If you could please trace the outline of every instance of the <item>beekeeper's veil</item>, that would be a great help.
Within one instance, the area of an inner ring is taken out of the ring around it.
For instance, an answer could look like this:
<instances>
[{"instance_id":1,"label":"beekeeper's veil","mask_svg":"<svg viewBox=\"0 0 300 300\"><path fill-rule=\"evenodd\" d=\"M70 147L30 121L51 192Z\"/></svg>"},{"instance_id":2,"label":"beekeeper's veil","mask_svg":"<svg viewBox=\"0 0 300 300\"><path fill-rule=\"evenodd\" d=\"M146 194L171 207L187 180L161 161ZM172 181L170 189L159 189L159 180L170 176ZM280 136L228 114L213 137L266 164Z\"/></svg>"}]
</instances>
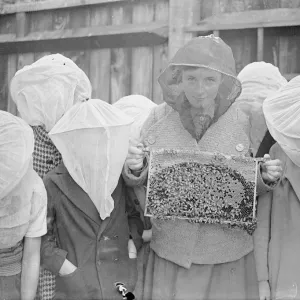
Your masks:
<instances>
[{"instance_id":1,"label":"beekeeper's veil","mask_svg":"<svg viewBox=\"0 0 300 300\"><path fill-rule=\"evenodd\" d=\"M300 75L294 78L283 87L274 95L266 99L263 104L263 110L268 128L270 133L293 162L300 168Z\"/></svg>"},{"instance_id":2,"label":"beekeeper's veil","mask_svg":"<svg viewBox=\"0 0 300 300\"><path fill-rule=\"evenodd\" d=\"M130 128L133 120L118 109L103 101L93 99L88 101L74 105L58 122L51 131L49 135L55 145L61 154L65 165L72 178L90 197L99 213L102 220L109 216L114 207L114 203L111 195L117 185L128 151Z\"/></svg>"},{"instance_id":3,"label":"beekeeper's veil","mask_svg":"<svg viewBox=\"0 0 300 300\"><path fill-rule=\"evenodd\" d=\"M195 38L179 49L166 68L160 76L158 80L163 91L164 101L180 114L182 124L185 128L193 137L197 137L197 125L192 120L190 110L195 109L189 106L182 87L182 67L193 67L204 68L216 71L222 74L223 79L219 89L216 101L215 121L227 111L241 91L241 82L236 78L235 62L231 49L221 38L210 35Z\"/></svg>"},{"instance_id":4,"label":"beekeeper's veil","mask_svg":"<svg viewBox=\"0 0 300 300\"><path fill-rule=\"evenodd\" d=\"M46 203L46 192L42 181L33 169L32 162L32 157L34 146L34 137L32 129L25 121L7 112L0 111L0 229L0 249L14 247L26 234L28 230L29 221L34 220L40 212L40 208ZM34 191L38 191L41 202L36 203L34 199ZM21 270L17 260L13 262L13 268Z\"/></svg>"},{"instance_id":5,"label":"beekeeper's veil","mask_svg":"<svg viewBox=\"0 0 300 300\"><path fill-rule=\"evenodd\" d=\"M113 106L117 107L133 119L134 122L131 126L131 130L130 139L134 141L138 141L140 137L140 133L143 125L150 113L153 108L157 105L149 99L144 96L140 95L131 95L122 98L113 104Z\"/></svg>"},{"instance_id":6,"label":"beekeeper's veil","mask_svg":"<svg viewBox=\"0 0 300 300\"><path fill-rule=\"evenodd\" d=\"M236 100L235 104L241 111L245 113L248 118L249 130L247 133L249 137L253 154L255 155L262 141L267 129L262 109L262 104L266 98L273 95L283 86L287 83L286 79L281 74L278 68L269 63L261 62L254 62L244 67L238 75L238 77L242 84L242 91L240 95Z\"/></svg>"},{"instance_id":7,"label":"beekeeper's veil","mask_svg":"<svg viewBox=\"0 0 300 300\"><path fill-rule=\"evenodd\" d=\"M56 123L73 104L83 101L91 97L91 85L89 80L83 71L71 60L59 54L54 54L43 57L32 64L23 68L16 73L11 82L10 89L13 100L16 104L21 117L31 126L44 126L48 133Z\"/></svg>"},{"instance_id":8,"label":"beekeeper's veil","mask_svg":"<svg viewBox=\"0 0 300 300\"><path fill-rule=\"evenodd\" d=\"M0 111L0 199L4 198L7 194L11 192L24 176L32 163L32 155L34 148L34 137L32 129L21 119L7 112Z\"/></svg>"}]
</instances>

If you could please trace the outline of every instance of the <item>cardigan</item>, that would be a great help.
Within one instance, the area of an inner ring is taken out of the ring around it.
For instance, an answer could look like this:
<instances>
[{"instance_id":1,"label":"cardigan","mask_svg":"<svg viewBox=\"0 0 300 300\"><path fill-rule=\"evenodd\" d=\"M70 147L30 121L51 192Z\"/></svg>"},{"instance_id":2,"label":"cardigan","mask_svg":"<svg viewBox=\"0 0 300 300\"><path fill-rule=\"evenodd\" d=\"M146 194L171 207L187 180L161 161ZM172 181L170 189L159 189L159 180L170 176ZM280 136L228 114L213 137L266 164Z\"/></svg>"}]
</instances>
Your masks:
<instances>
[{"instance_id":1,"label":"cardigan","mask_svg":"<svg viewBox=\"0 0 300 300\"><path fill-rule=\"evenodd\" d=\"M193 224L185 220L159 220L153 219L151 247L156 254L162 258L166 259L186 268L190 268L191 264L215 264L224 263L237 260L250 253L253 249L253 239L248 233L241 229L230 229L225 226L213 224ZM240 122L245 117L233 106L213 124L208 129L198 144L194 138L185 130L181 122L178 112L165 103L163 103L153 109L142 131L142 140L145 145L151 149L156 148L167 148L198 149L202 151L213 152L218 152L229 155L247 155L249 152L249 142L246 132L246 123ZM139 177L135 177L127 166L124 166L123 173L124 178L128 185L132 186L137 185L142 185L146 181L148 169L147 166L143 169ZM258 194L262 194L272 189L264 183L259 172L257 190Z\"/></svg>"}]
</instances>

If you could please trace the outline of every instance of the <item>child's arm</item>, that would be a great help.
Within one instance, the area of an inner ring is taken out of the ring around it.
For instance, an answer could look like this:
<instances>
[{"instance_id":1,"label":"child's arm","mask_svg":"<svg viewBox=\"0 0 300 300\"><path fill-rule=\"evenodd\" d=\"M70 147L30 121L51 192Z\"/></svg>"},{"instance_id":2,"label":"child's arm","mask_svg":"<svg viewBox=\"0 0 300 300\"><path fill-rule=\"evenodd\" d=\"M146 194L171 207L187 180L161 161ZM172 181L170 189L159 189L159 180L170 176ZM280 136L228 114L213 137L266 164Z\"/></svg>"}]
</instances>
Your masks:
<instances>
[{"instance_id":1,"label":"child's arm","mask_svg":"<svg viewBox=\"0 0 300 300\"><path fill-rule=\"evenodd\" d=\"M40 256L41 238L47 231L46 215L47 213L47 197L45 188L41 179L40 179L36 173L36 180L34 190L31 201L31 216L29 225L28 229L24 238L24 243L22 263L21 280L21 300L33 300L35 297L38 283L40 264Z\"/></svg>"},{"instance_id":2,"label":"child's arm","mask_svg":"<svg viewBox=\"0 0 300 300\"><path fill-rule=\"evenodd\" d=\"M21 300L32 300L35 298L38 282L39 275L40 259L40 252L41 238L39 237L33 238L25 237L23 255L22 263L21 284Z\"/></svg>"}]
</instances>

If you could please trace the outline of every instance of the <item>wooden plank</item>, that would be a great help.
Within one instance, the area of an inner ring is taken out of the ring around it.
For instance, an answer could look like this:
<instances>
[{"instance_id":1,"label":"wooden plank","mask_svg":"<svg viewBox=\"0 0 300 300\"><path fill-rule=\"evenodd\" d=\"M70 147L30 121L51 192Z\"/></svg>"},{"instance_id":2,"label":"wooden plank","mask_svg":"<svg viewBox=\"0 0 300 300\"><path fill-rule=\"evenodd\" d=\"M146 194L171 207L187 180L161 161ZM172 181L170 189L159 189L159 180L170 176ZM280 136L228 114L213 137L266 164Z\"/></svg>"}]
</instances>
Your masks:
<instances>
[{"instance_id":1,"label":"wooden plank","mask_svg":"<svg viewBox=\"0 0 300 300\"><path fill-rule=\"evenodd\" d=\"M237 73L246 65L253 61L257 60L257 46L256 48L257 41L257 37L256 30L248 29L244 30L228 31L229 30L221 31L218 30L222 38L232 49L233 53L236 63L236 67ZM239 11L243 11L249 7L249 3L244 0L236 0L232 1L224 0L219 0L217 5L215 5L214 10L214 15L220 15L223 13L230 13Z\"/></svg>"},{"instance_id":2,"label":"wooden plank","mask_svg":"<svg viewBox=\"0 0 300 300\"><path fill-rule=\"evenodd\" d=\"M53 30L53 16L52 12L48 11L44 12L40 12L28 13L27 14L29 21L29 32L33 32L40 31L40 32L49 31Z\"/></svg>"},{"instance_id":3,"label":"wooden plank","mask_svg":"<svg viewBox=\"0 0 300 300\"><path fill-rule=\"evenodd\" d=\"M20 12L16 14L16 37L21 39L24 38L27 33L29 29L29 19L27 18L27 14L24 12ZM32 51L31 53L21 54L18 57L17 68L18 70L22 68L26 65L29 65L34 62L34 54ZM18 113L17 111L17 115L19 115Z\"/></svg>"},{"instance_id":4,"label":"wooden plank","mask_svg":"<svg viewBox=\"0 0 300 300\"><path fill-rule=\"evenodd\" d=\"M27 13L29 21L29 32L43 32L53 30L53 15L50 11L47 11L43 12ZM35 53L34 54L34 61L35 61L46 55L48 55L52 53L50 52L37 52L37 49L33 49Z\"/></svg>"},{"instance_id":5,"label":"wooden plank","mask_svg":"<svg viewBox=\"0 0 300 300\"><path fill-rule=\"evenodd\" d=\"M70 21L69 25L72 30L77 30L81 28L88 28L90 25L90 7L77 7L79 8L69 10L70 16L69 23ZM71 51L70 55L74 60L74 61L85 73L89 78L90 64L90 53L88 45L86 45L83 41L82 43L82 50L77 51L77 47L72 51Z\"/></svg>"},{"instance_id":6,"label":"wooden plank","mask_svg":"<svg viewBox=\"0 0 300 300\"><path fill-rule=\"evenodd\" d=\"M11 33L15 33L16 31L16 25L15 16L13 15L4 15L0 17L0 34Z\"/></svg>"},{"instance_id":7,"label":"wooden plank","mask_svg":"<svg viewBox=\"0 0 300 300\"><path fill-rule=\"evenodd\" d=\"M8 96L7 79L8 58L8 55L0 55L0 98L0 110L7 110L7 106L8 102L7 100Z\"/></svg>"},{"instance_id":8,"label":"wooden plank","mask_svg":"<svg viewBox=\"0 0 300 300\"><path fill-rule=\"evenodd\" d=\"M132 55L131 72L132 76L131 83L131 94L140 94L150 99L152 98L152 86L153 80L152 76L153 72L153 47L137 47L132 49ZM134 24L137 24L147 22L153 22L154 18L154 7L153 3L140 3L133 6L132 20Z\"/></svg>"},{"instance_id":9,"label":"wooden plank","mask_svg":"<svg viewBox=\"0 0 300 300\"><path fill-rule=\"evenodd\" d=\"M273 28L265 28L264 31L264 55L263 60L266 62L274 64L276 66L278 66L278 37L276 31L281 29L279 27L275 27ZM281 7L279 2L281 1L279 0L273 1L267 0L269 1L264 0L266 1L261 1L260 5L260 9L277 9Z\"/></svg>"},{"instance_id":10,"label":"wooden plank","mask_svg":"<svg viewBox=\"0 0 300 300\"><path fill-rule=\"evenodd\" d=\"M69 10L70 14L70 28L75 29L77 29L85 27L89 27L90 23L90 7L78 7Z\"/></svg>"},{"instance_id":11,"label":"wooden plank","mask_svg":"<svg viewBox=\"0 0 300 300\"><path fill-rule=\"evenodd\" d=\"M165 43L161 45L154 46L153 53L153 90L152 99L155 103L159 104L163 102L163 97L162 90L158 82L158 78L167 65L168 59L168 43ZM155 21L168 21L169 11L168 1L164 0L166 1L161 1L156 3L155 12Z\"/></svg>"},{"instance_id":12,"label":"wooden plank","mask_svg":"<svg viewBox=\"0 0 300 300\"><path fill-rule=\"evenodd\" d=\"M34 53L27 53L23 54L20 54L18 57L17 69L19 70L25 66L28 65L32 64L34 61Z\"/></svg>"},{"instance_id":13,"label":"wooden plank","mask_svg":"<svg viewBox=\"0 0 300 300\"><path fill-rule=\"evenodd\" d=\"M300 59L299 50L300 45L299 34L300 34L299 27L281 29L276 32L278 43L278 62L279 68L282 73L300 73L300 68L299 57ZM281 0L279 5L282 7L288 7L293 10L299 10L300 4L298 0L289 1Z\"/></svg>"},{"instance_id":14,"label":"wooden plank","mask_svg":"<svg viewBox=\"0 0 300 300\"><path fill-rule=\"evenodd\" d=\"M28 21L26 13L22 12L16 14L16 27L17 25L16 32L16 37L24 37L28 32Z\"/></svg>"},{"instance_id":15,"label":"wooden plank","mask_svg":"<svg viewBox=\"0 0 300 300\"><path fill-rule=\"evenodd\" d=\"M213 32L214 36L219 37L220 35L220 31L218 30L214 30Z\"/></svg>"},{"instance_id":16,"label":"wooden plank","mask_svg":"<svg viewBox=\"0 0 300 300\"><path fill-rule=\"evenodd\" d=\"M18 115L18 113L16 105L12 99L10 91L10 83L17 70L17 61L18 59L16 54L10 54L8 57L7 73L7 77L8 95L8 100L7 111L13 114L14 115Z\"/></svg>"},{"instance_id":17,"label":"wooden plank","mask_svg":"<svg viewBox=\"0 0 300 300\"><path fill-rule=\"evenodd\" d=\"M291 8L299 8L300 6L300 0L280 0L280 5L281 3L280 7Z\"/></svg>"},{"instance_id":18,"label":"wooden plank","mask_svg":"<svg viewBox=\"0 0 300 300\"><path fill-rule=\"evenodd\" d=\"M16 38L15 34L8 34L0 35L0 53L25 52L36 50L38 52L55 50L59 51L63 48L73 49L76 48L107 48L145 46L151 46L161 44L167 40L168 28L165 23L152 22L145 24L128 24L111 26L91 27L40 32L33 32L24 37Z\"/></svg>"},{"instance_id":19,"label":"wooden plank","mask_svg":"<svg viewBox=\"0 0 300 300\"><path fill-rule=\"evenodd\" d=\"M297 76L300 76L300 73L291 73L287 74L283 74L283 75L286 79L286 80L290 81L292 79Z\"/></svg>"},{"instance_id":20,"label":"wooden plank","mask_svg":"<svg viewBox=\"0 0 300 300\"><path fill-rule=\"evenodd\" d=\"M90 55L90 79L92 86L92 98L98 98L107 102L109 102L110 96L110 73L111 53L110 49L92 49ZM111 24L110 10L109 7L102 7L97 7L91 11L91 26L107 25Z\"/></svg>"},{"instance_id":21,"label":"wooden plank","mask_svg":"<svg viewBox=\"0 0 300 300\"><path fill-rule=\"evenodd\" d=\"M34 54L34 61L36 61L41 58L47 55L49 55L52 53L50 52L37 52L35 53Z\"/></svg>"},{"instance_id":22,"label":"wooden plank","mask_svg":"<svg viewBox=\"0 0 300 300\"><path fill-rule=\"evenodd\" d=\"M277 8L279 9L257 10L228 13L220 15L213 16L205 19L199 22L198 25L188 26L185 28L187 32L206 32L216 30L226 30L239 29L267 27L277 27L296 26L300 25L300 8L289 9L291 8Z\"/></svg>"},{"instance_id":23,"label":"wooden plank","mask_svg":"<svg viewBox=\"0 0 300 300\"><path fill-rule=\"evenodd\" d=\"M257 61L263 61L264 49L264 28L258 28L257 31Z\"/></svg>"},{"instance_id":24,"label":"wooden plank","mask_svg":"<svg viewBox=\"0 0 300 300\"><path fill-rule=\"evenodd\" d=\"M52 12L53 16L53 29L56 30L61 31L66 30L70 28L69 24L70 22L70 15L69 10L57 10Z\"/></svg>"},{"instance_id":25,"label":"wooden plank","mask_svg":"<svg viewBox=\"0 0 300 300\"><path fill-rule=\"evenodd\" d=\"M119 48L111 49L111 70L110 99L110 103L114 103L122 97L130 94L131 80L130 63L131 65L131 49ZM112 24L122 27L130 26L134 28L138 25L130 25L132 17L132 8L129 6L114 6L112 9Z\"/></svg>"},{"instance_id":26,"label":"wooden plank","mask_svg":"<svg viewBox=\"0 0 300 300\"><path fill-rule=\"evenodd\" d=\"M63 52L63 55L67 57L72 60L73 60L74 63L85 72L85 73L89 78L89 70L90 60L88 51L81 51L75 50L73 51L67 51Z\"/></svg>"},{"instance_id":27,"label":"wooden plank","mask_svg":"<svg viewBox=\"0 0 300 300\"><path fill-rule=\"evenodd\" d=\"M129 0L51 0L45 1L31 2L21 2L14 4L8 4L0 6L0 15L17 13L22 12L26 12L39 11L59 9L74 7L90 5L105 4L125 2Z\"/></svg>"},{"instance_id":28,"label":"wooden plank","mask_svg":"<svg viewBox=\"0 0 300 300\"><path fill-rule=\"evenodd\" d=\"M19 54L18 57L17 66L17 70L19 70L23 68L24 66L32 64L34 61L34 53L25 53L23 54ZM19 116L19 114L17 111L17 116Z\"/></svg>"},{"instance_id":29,"label":"wooden plank","mask_svg":"<svg viewBox=\"0 0 300 300\"><path fill-rule=\"evenodd\" d=\"M200 8L197 0L184 0L186 1L178 0L169 0L169 58L173 57L176 52L180 48L185 44L194 36L194 32L186 32L184 27L195 23L196 21L200 19Z\"/></svg>"},{"instance_id":30,"label":"wooden plank","mask_svg":"<svg viewBox=\"0 0 300 300\"><path fill-rule=\"evenodd\" d=\"M16 115L16 107L12 101L10 95L9 88L9 84L12 77L16 71L16 56L11 54L6 55L0 55L0 110L7 110L12 113ZM11 15L5 15L0 17L0 34L8 34L16 32L16 23L15 16ZM15 60L14 66L12 66L11 62L13 57Z\"/></svg>"}]
</instances>

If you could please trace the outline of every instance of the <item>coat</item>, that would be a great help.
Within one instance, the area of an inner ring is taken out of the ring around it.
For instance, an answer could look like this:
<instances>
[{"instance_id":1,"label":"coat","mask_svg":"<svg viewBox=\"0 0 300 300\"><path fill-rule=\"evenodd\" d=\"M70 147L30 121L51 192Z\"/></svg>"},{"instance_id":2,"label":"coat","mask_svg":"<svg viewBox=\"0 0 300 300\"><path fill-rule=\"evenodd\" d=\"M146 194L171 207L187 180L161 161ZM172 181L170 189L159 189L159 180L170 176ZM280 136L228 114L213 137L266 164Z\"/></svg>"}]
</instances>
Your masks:
<instances>
[{"instance_id":1,"label":"coat","mask_svg":"<svg viewBox=\"0 0 300 300\"><path fill-rule=\"evenodd\" d=\"M56 275L56 299L122 299L121 295L117 293L115 286L116 281L124 283L129 291L134 290L137 274L136 259L129 259L128 248L128 239L131 235L137 249L141 248L142 240L143 224L137 211L127 195L127 190L121 177L112 195L114 202L114 209L108 219L101 220L98 211L89 197L74 181L63 164L63 163L47 174L44 181L48 196L48 234L42 239L41 258L43 266ZM65 258L74 264L77 268L73 273L65 276L57 276ZM53 241L54 236L57 242Z\"/></svg>"}]
</instances>

